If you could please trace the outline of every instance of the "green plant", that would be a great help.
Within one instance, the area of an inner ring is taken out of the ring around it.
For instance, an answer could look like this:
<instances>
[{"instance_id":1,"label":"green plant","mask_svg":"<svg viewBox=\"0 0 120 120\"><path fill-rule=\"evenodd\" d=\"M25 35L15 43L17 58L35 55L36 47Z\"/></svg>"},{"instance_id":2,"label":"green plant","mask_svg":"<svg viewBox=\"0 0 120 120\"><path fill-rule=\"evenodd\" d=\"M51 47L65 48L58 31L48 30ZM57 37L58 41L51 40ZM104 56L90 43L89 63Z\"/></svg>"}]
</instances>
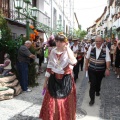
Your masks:
<instances>
[{"instance_id":1,"label":"green plant","mask_svg":"<svg viewBox=\"0 0 120 120\"><path fill-rule=\"evenodd\" d=\"M36 69L36 63L34 62L30 64L29 67L28 80L29 78L29 86L34 87L34 86L38 86L38 82L36 81L38 77L38 75Z\"/></svg>"},{"instance_id":2,"label":"green plant","mask_svg":"<svg viewBox=\"0 0 120 120\"><path fill-rule=\"evenodd\" d=\"M74 37L77 37L81 39L79 40L84 39L85 35L86 37L87 32L83 30L79 29L78 30L74 30Z\"/></svg>"},{"instance_id":3,"label":"green plant","mask_svg":"<svg viewBox=\"0 0 120 120\"><path fill-rule=\"evenodd\" d=\"M12 39L11 35L11 31L8 26L7 23L7 22L1 13L0 11L0 29L2 34L2 38L0 40L0 63L3 63L4 59L4 54L6 53L10 54L10 58L12 62L12 71L18 76L17 70L16 69L17 55L19 47L24 44L24 43L27 39L21 36L20 35L17 39L13 40ZM33 61L32 61L29 67L29 75L28 73L29 80L29 85L33 87L34 86L38 85L37 81L36 83L37 75L36 69L35 66L36 68L36 63ZM35 54L35 50L33 46L30 49L30 51L34 54Z\"/></svg>"}]
</instances>

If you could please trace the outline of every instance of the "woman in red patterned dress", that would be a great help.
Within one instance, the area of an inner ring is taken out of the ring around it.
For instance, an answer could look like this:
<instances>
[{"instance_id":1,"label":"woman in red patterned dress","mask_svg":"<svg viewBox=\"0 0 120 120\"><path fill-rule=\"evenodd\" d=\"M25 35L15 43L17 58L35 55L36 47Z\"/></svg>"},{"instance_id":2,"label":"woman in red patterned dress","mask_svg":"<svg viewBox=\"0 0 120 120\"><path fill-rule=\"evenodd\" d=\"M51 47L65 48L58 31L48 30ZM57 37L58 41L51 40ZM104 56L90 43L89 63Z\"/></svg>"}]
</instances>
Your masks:
<instances>
[{"instance_id":1,"label":"woman in red patterned dress","mask_svg":"<svg viewBox=\"0 0 120 120\"><path fill-rule=\"evenodd\" d=\"M59 34L55 37L56 43L56 48L55 48L51 51L48 63L47 68L45 75L45 80L44 84L43 89L46 89L46 91L42 105L42 106L39 117L40 118L43 120L75 120L76 118L76 89L74 81L73 72L73 67L76 63L77 61L72 51L69 47L68 42L68 40L64 34L60 33L57 33Z\"/></svg>"}]
</instances>

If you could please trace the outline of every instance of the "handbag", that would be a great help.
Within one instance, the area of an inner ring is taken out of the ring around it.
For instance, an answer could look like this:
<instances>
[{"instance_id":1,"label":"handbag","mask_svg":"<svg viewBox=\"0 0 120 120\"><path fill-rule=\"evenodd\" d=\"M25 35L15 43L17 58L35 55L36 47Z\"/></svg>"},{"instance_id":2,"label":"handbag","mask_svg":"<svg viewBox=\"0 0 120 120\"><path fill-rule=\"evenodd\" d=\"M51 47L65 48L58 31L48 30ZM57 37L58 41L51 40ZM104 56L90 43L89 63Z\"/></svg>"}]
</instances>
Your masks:
<instances>
[{"instance_id":1,"label":"handbag","mask_svg":"<svg viewBox=\"0 0 120 120\"><path fill-rule=\"evenodd\" d=\"M48 90L51 96L55 98L59 98L58 99L67 97L70 93L72 88L72 79L70 74L64 75L62 79L57 79L55 76L55 74L51 74L48 81Z\"/></svg>"}]
</instances>

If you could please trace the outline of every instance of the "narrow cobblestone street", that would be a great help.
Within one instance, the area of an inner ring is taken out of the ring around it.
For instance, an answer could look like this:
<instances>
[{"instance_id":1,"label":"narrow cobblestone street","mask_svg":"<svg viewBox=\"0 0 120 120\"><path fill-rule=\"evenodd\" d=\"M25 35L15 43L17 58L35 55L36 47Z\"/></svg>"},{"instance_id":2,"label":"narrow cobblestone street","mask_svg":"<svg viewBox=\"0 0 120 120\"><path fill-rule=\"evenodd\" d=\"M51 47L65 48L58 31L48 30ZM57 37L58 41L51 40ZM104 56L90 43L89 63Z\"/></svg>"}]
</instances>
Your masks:
<instances>
[{"instance_id":1,"label":"narrow cobblestone street","mask_svg":"<svg viewBox=\"0 0 120 120\"><path fill-rule=\"evenodd\" d=\"M100 117L101 117L106 120L106 119L109 120L120 120L120 79L117 79L115 74L112 72L110 76L111 77L108 77L104 78L103 82L102 83L101 94L100 98L101 98L100 115Z\"/></svg>"},{"instance_id":2,"label":"narrow cobblestone street","mask_svg":"<svg viewBox=\"0 0 120 120\"><path fill-rule=\"evenodd\" d=\"M120 120L120 0L0 0L0 120L41 120L39 116L45 120L96 120ZM74 79L75 84L72 83ZM47 92L45 91L47 87Z\"/></svg>"},{"instance_id":3,"label":"narrow cobblestone street","mask_svg":"<svg viewBox=\"0 0 120 120\"><path fill-rule=\"evenodd\" d=\"M116 77L112 71L110 77L106 77L103 79L102 86L101 94L100 99L96 97L96 101L93 107L90 107L88 103L89 103L89 95L88 97L89 84L87 78L85 78L85 76L84 72L80 71L79 76L79 80L78 78L76 86L77 90L77 112L76 116L77 120L83 119L84 120L120 120L120 80L115 78ZM43 98L42 94L42 88L44 80L44 74L41 74L39 78L38 77L39 86L32 88L32 92L28 93L23 93L16 97L10 100L1 101L0 104L0 120L38 120L38 117Z\"/></svg>"}]
</instances>

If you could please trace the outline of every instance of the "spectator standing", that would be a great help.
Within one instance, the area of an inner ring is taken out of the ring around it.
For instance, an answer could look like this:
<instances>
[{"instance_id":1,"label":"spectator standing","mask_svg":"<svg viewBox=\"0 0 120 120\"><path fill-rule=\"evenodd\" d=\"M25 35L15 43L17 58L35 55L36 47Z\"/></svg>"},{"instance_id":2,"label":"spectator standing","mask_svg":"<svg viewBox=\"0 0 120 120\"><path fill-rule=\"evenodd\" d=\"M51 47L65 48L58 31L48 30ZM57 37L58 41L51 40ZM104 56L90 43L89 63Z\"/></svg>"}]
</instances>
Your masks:
<instances>
[{"instance_id":1,"label":"spectator standing","mask_svg":"<svg viewBox=\"0 0 120 120\"><path fill-rule=\"evenodd\" d=\"M119 80L120 76L120 42L119 40L116 48L115 51L115 65L117 73L117 77Z\"/></svg>"},{"instance_id":2,"label":"spectator standing","mask_svg":"<svg viewBox=\"0 0 120 120\"><path fill-rule=\"evenodd\" d=\"M115 71L115 68L113 67L115 67L113 63L115 63L115 60L114 55L117 45L117 41L114 41L112 46L111 47L110 51L111 61L111 65L113 70Z\"/></svg>"},{"instance_id":3,"label":"spectator standing","mask_svg":"<svg viewBox=\"0 0 120 120\"><path fill-rule=\"evenodd\" d=\"M39 58L39 72L44 72L44 70L42 68L42 64L44 60L44 50L43 45L44 39L40 37L40 40L37 41L36 48L38 48L39 55L38 53L37 56L38 60Z\"/></svg>"},{"instance_id":4,"label":"spectator standing","mask_svg":"<svg viewBox=\"0 0 120 120\"><path fill-rule=\"evenodd\" d=\"M28 65L30 62L30 58L35 59L35 55L32 54L29 50L30 46L31 48L32 43L28 40L27 40L24 45L21 46L18 51L18 55L17 60L18 58L17 66L19 77L20 84L22 88L23 91L29 92L32 90L28 89Z\"/></svg>"}]
</instances>

